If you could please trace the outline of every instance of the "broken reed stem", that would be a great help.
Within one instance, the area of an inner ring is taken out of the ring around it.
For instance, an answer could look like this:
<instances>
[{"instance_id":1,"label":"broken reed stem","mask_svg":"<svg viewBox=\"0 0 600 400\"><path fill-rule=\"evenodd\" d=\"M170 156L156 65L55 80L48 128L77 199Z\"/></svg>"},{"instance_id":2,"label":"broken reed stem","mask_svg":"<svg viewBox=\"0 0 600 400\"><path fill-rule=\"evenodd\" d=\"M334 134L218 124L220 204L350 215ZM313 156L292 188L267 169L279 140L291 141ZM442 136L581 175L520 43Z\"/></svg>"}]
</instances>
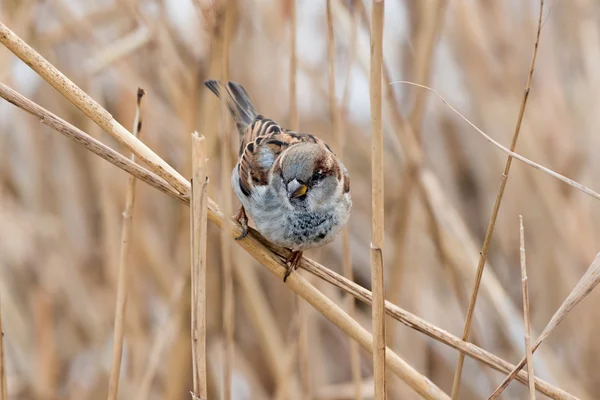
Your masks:
<instances>
[{"instance_id":1,"label":"broken reed stem","mask_svg":"<svg viewBox=\"0 0 600 400\"><path fill-rule=\"evenodd\" d=\"M129 270L128 266L129 260L129 252L132 233L132 217L135 204L135 193L137 180L135 176L129 175L124 211L122 215L123 221L121 237L121 244L118 274L117 297L114 326L112 357L109 377L108 400L116 400L118 397L119 381L121 368L124 334L124 322L126 311ZM132 130L134 137L139 137L141 131L142 123L141 111L142 109L142 100L145 93L143 89L138 88L136 110ZM131 153L131 161L135 163L135 154Z\"/></svg>"},{"instance_id":2,"label":"broken reed stem","mask_svg":"<svg viewBox=\"0 0 600 400\"><path fill-rule=\"evenodd\" d=\"M133 175L160 191L168 194L186 204L190 205L189 197L176 193L161 178L132 162L127 158L119 154L41 107L30 100L17 93L0 83L0 96L16 106L38 117L40 121L74 140L86 148L124 171ZM499 371L507 373L513 370L514 366L497 356L468 342L462 340L440 328L386 301L385 308L388 315L409 327L474 358ZM372 304L372 296L371 292L355 283L348 280L325 267L309 259L303 258L300 266L309 272L362 301L368 304ZM251 247L243 247L255 258L260 257L264 253L277 252L282 258L289 256L289 252L279 248L261 238L257 231L251 230L249 236L262 242ZM536 389L547 396L557 399L577 400L576 397L536 377ZM208 199L208 218L220 228L225 217L214 202ZM233 224L231 236L236 237L241 234L241 229L238 224ZM522 371L515 376L520 382L527 383L527 374ZM368 351L372 351L372 346L365 347ZM392 369L399 376L398 369ZM315 306L324 315L320 307ZM390 364L389 357L386 361ZM280 275L284 273L282 268Z\"/></svg>"},{"instance_id":3,"label":"broken reed stem","mask_svg":"<svg viewBox=\"0 0 600 400\"><path fill-rule=\"evenodd\" d=\"M508 156L503 173L501 177L500 185L489 221L484 240L477 268L476 276L463 330L462 340L469 341L471 326L482 277L492 236L508 178L512 162L512 156ZM510 148L511 153L515 150L517 143L526 106L529 95L537 54L540 36L542 22L543 0L541 0L540 5L537 30L532 57L527 80ZM464 361L464 354L460 353L458 359L453 383L452 394L452 400L458 399L460 388L461 378Z\"/></svg>"},{"instance_id":4,"label":"broken reed stem","mask_svg":"<svg viewBox=\"0 0 600 400\"><path fill-rule=\"evenodd\" d=\"M336 142L338 157L343 160L345 139L341 129L342 122L340 106L339 108L336 101L335 66L335 40L331 6L331 0L327 0L326 9L328 40L329 80L329 106L333 135ZM349 354L352 377L354 385L354 394L355 400L362 400L361 390L362 386L360 366L360 357L358 345L355 341L349 339ZM352 263L350 250L348 226L345 226L341 232L342 250L342 258L343 274L348 280L353 281L353 276ZM353 296L347 296L347 311L349 316L353 318L355 313L354 300ZM348 81L350 74L353 54L351 54L346 79L347 84L344 90L348 89ZM355 14L355 28L356 26L356 11Z\"/></svg>"},{"instance_id":5,"label":"broken reed stem","mask_svg":"<svg viewBox=\"0 0 600 400\"><path fill-rule=\"evenodd\" d=\"M207 399L206 328L206 250L207 228L207 207L208 203L207 190L208 179L207 175L206 150L205 138L194 131L192 135L192 180L191 221L191 286L192 290L191 315L192 360L193 374L193 392L196 397L203 400Z\"/></svg>"},{"instance_id":6,"label":"broken reed stem","mask_svg":"<svg viewBox=\"0 0 600 400\"><path fill-rule=\"evenodd\" d=\"M181 201L190 202L188 197L176 191L163 179L152 172L132 162L126 157L120 154L52 113L8 87L4 84L0 82L0 96L12 104L37 117L40 122L52 128L67 137L82 145L88 150L106 160L121 169L162 192Z\"/></svg>"},{"instance_id":7,"label":"broken reed stem","mask_svg":"<svg viewBox=\"0 0 600 400\"><path fill-rule=\"evenodd\" d=\"M372 241L370 250L371 266L371 281L373 294L372 313L373 335L374 395L374 400L384 400L386 392L385 385L386 346L385 337L384 286L383 259L384 225L384 179L382 113L382 69L383 55L382 50L384 15L384 0L373 0L372 8L371 36L370 100L372 152L371 156L372 188Z\"/></svg>"},{"instance_id":8,"label":"broken reed stem","mask_svg":"<svg viewBox=\"0 0 600 400\"><path fill-rule=\"evenodd\" d=\"M555 313L540 335L532 349L533 354L541 344L564 319L572 309L588 295L600 282L600 253L598 253L590 266L571 292ZM528 362L525 356L521 361L510 373L492 394L488 400L492 400L498 397L516 376L517 374Z\"/></svg>"},{"instance_id":9,"label":"broken reed stem","mask_svg":"<svg viewBox=\"0 0 600 400\"><path fill-rule=\"evenodd\" d=\"M232 384L232 370L234 366L234 338L235 318L233 276L232 262L233 262L231 238L226 229L221 231L220 242L223 289L223 314L224 352L222 391L224 400L231 400L232 396L231 390ZM231 183L230 175L232 167L231 156L231 141L232 133L229 113L227 109L226 96L221 96L220 121L220 145L221 199L223 211L226 215L232 215L232 208ZM224 27L221 40L221 82L226 83L229 79L229 46L232 29L234 1L224 2L222 21Z\"/></svg>"},{"instance_id":10,"label":"broken reed stem","mask_svg":"<svg viewBox=\"0 0 600 400\"><path fill-rule=\"evenodd\" d=\"M529 303L528 282L526 266L526 255L524 233L523 219L522 215L519 215L520 231L520 255L521 277L523 302L524 322L525 330L524 335L525 339L526 357L528 368L529 400L535 400L535 393L534 372L532 355L531 342L530 311Z\"/></svg>"},{"instance_id":11,"label":"broken reed stem","mask_svg":"<svg viewBox=\"0 0 600 400\"><path fill-rule=\"evenodd\" d=\"M5 357L4 340L4 333L2 321L1 302L0 304L0 396L2 396L0 400L8 400L7 380L6 361Z\"/></svg>"},{"instance_id":12,"label":"broken reed stem","mask_svg":"<svg viewBox=\"0 0 600 400\"><path fill-rule=\"evenodd\" d=\"M158 175L166 181L174 188L182 194L187 194L188 181L142 142L132 135L129 131L113 118L111 114L44 58L0 21L0 42L4 45L58 91L68 100L105 131L139 157Z\"/></svg>"}]
</instances>

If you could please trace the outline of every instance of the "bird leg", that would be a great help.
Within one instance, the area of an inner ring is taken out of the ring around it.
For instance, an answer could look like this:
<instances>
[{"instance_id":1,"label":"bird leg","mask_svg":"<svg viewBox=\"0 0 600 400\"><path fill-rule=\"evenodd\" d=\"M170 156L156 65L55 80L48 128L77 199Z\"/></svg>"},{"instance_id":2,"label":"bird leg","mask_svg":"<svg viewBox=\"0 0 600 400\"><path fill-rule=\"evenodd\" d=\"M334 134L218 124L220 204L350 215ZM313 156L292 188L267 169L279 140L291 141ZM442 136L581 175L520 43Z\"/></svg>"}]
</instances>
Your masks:
<instances>
[{"instance_id":1,"label":"bird leg","mask_svg":"<svg viewBox=\"0 0 600 400\"><path fill-rule=\"evenodd\" d=\"M286 260L285 263L289 265L283 279L284 283L286 280L293 270L297 270L303 253L302 251L292 251L290 255Z\"/></svg>"},{"instance_id":2,"label":"bird leg","mask_svg":"<svg viewBox=\"0 0 600 400\"><path fill-rule=\"evenodd\" d=\"M244 206L240 206L238 213L234 217L237 223L238 222L242 227L242 234L238 237L234 239L236 240L240 240L246 237L248 233L248 218L246 214Z\"/></svg>"}]
</instances>

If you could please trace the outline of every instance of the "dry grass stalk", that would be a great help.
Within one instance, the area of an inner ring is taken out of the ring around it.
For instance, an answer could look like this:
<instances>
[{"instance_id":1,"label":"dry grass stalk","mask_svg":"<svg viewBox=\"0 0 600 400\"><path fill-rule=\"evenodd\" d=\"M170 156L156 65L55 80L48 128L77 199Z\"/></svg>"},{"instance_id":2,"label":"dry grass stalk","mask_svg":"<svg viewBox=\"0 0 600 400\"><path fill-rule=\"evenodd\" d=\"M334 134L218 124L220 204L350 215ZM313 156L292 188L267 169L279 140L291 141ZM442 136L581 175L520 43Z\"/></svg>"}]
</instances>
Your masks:
<instances>
[{"instance_id":1,"label":"dry grass stalk","mask_svg":"<svg viewBox=\"0 0 600 400\"><path fill-rule=\"evenodd\" d=\"M523 307L525 331L524 333L526 352L526 358L528 367L527 371L529 384L529 396L530 400L535 400L535 389L533 361L532 356L531 339L530 314L528 284L526 265L526 255L524 233L523 219L522 215L519 215L520 229L520 255L521 277L523 301Z\"/></svg>"},{"instance_id":2,"label":"dry grass stalk","mask_svg":"<svg viewBox=\"0 0 600 400\"><path fill-rule=\"evenodd\" d=\"M2 321L1 302L0 305L0 394L2 397L0 400L8 400L7 380L6 361L4 346L4 331Z\"/></svg>"},{"instance_id":3,"label":"dry grass stalk","mask_svg":"<svg viewBox=\"0 0 600 400\"><path fill-rule=\"evenodd\" d=\"M489 221L481 251L474 284L464 326L462 338L465 342L469 340L472 321L485 265L490 244L509 174L512 162L512 156L508 156L503 173L501 178L500 185ZM541 0L540 5L537 30L529 73L517 120L515 131L511 143L510 151L513 153L516 147L527 102L529 95L537 54L542 23L543 4L543 0ZM464 354L460 353L458 359L454 379L452 391L452 399L457 399L459 395L462 371L464 362Z\"/></svg>"},{"instance_id":4,"label":"dry grass stalk","mask_svg":"<svg viewBox=\"0 0 600 400\"><path fill-rule=\"evenodd\" d=\"M233 262L231 237L228 233L229 228L221 231L220 243L223 286L223 326L225 355L223 361L223 400L229 400L233 397L231 391L232 383L232 370L234 366L234 343L235 311L232 262ZM226 99L223 95L220 101L221 105L220 122L220 153L221 199L223 211L226 215L232 215L232 203L230 171L232 167L231 154L231 139L232 135L231 120L226 104ZM233 1L226 1L221 8L223 13L221 22L223 25L221 41L221 81L226 83L229 79L229 51L230 39L233 28Z\"/></svg>"},{"instance_id":5,"label":"dry grass stalk","mask_svg":"<svg viewBox=\"0 0 600 400\"><path fill-rule=\"evenodd\" d=\"M332 17L331 0L327 0L326 8L328 39L329 81L329 106L332 124L333 135L336 142L338 156L343 159L345 139L341 128L342 122L340 106L338 107L336 99L336 88L335 77L336 73L335 62L335 41L333 21ZM361 391L362 385L360 366L360 357L358 345L355 341L349 340L349 352L351 372L354 384L354 398L358 400L362 399ZM342 259L343 273L346 278L351 281L353 280L353 274L349 238L349 231L347 226L341 231L342 249ZM349 85L350 70L355 51L351 50L350 60L348 63L348 70L346 73L346 84L344 97L348 96L347 90ZM350 317L354 318L355 309L353 296L348 296L347 301L347 311ZM354 37L356 36L357 20L357 11L354 14Z\"/></svg>"},{"instance_id":6,"label":"dry grass stalk","mask_svg":"<svg viewBox=\"0 0 600 400\"><path fill-rule=\"evenodd\" d=\"M119 263L116 307L113 338L113 345L111 365L109 379L108 396L108 400L116 400L118 395L124 335L124 321L126 312L129 269L128 267L130 250L130 245L132 234L132 223L133 211L135 204L135 195L137 179L133 175L129 175L124 212L122 213L123 221L121 236L121 245ZM143 89L138 87L136 111L132 131L134 136L139 137L142 125L142 118L141 114L143 97L145 93ZM131 161L135 163L135 154L131 154Z\"/></svg>"},{"instance_id":7,"label":"dry grass stalk","mask_svg":"<svg viewBox=\"0 0 600 400\"><path fill-rule=\"evenodd\" d=\"M600 253L598 253L590 266L566 299L555 313L540 335L535 344L532 348L532 352L535 352L541 344L564 319L572 309L588 295L600 282ZM528 363L526 356L511 372L491 395L488 400L493 400L499 396L515 377L518 372Z\"/></svg>"},{"instance_id":8,"label":"dry grass stalk","mask_svg":"<svg viewBox=\"0 0 600 400\"><path fill-rule=\"evenodd\" d=\"M386 349L385 338L384 285L383 259L384 225L384 182L382 112L382 73L383 53L382 49L384 16L384 0L374 0L372 5L371 38L370 100L371 114L371 128L372 150L371 158L372 188L372 241L370 250L371 256L371 280L373 295L372 309L373 339L374 392L376 400L384 400L386 395L385 382Z\"/></svg>"},{"instance_id":9,"label":"dry grass stalk","mask_svg":"<svg viewBox=\"0 0 600 400\"><path fill-rule=\"evenodd\" d=\"M191 323L192 353L193 381L193 394L204 400L208 398L206 373L207 369L206 350L206 249L207 227L207 186L208 182L207 171L207 159L205 139L195 131L192 135L193 175L192 182L191 229L192 253L191 258L192 262L191 279L192 284Z\"/></svg>"},{"instance_id":10,"label":"dry grass stalk","mask_svg":"<svg viewBox=\"0 0 600 400\"><path fill-rule=\"evenodd\" d=\"M161 191L165 191L166 184L161 178L131 162L128 158L122 156L106 146L101 147L88 135L82 132L5 86L0 84L0 95L13 104L37 116L44 123L62 133L74 139L88 149L118 167ZM386 302L386 312L391 316L409 327L427 335L480 361L499 371L508 373L514 366L498 357L470 343L466 342L431 324L391 303ZM303 259L301 267L361 300L370 304L372 300L371 292L311 260ZM541 380L536 378L536 387L540 392L553 398L575 400L574 396ZM219 225L223 217L215 203L209 200L209 218L215 223ZM284 258L290 255L283 250L277 248L270 243L255 246L263 251L275 251ZM523 371L516 376L522 383L527 383L527 376ZM188 205L190 199L177 193L176 198ZM242 231L237 225L233 225L233 236L238 236ZM253 229L251 234L260 240L260 236ZM98 146L103 151L94 151Z\"/></svg>"},{"instance_id":11,"label":"dry grass stalk","mask_svg":"<svg viewBox=\"0 0 600 400\"><path fill-rule=\"evenodd\" d=\"M166 194L181 201L189 202L189 198L181 193L175 191L165 180L154 173L142 167L108 147L72 125L13 90L0 82L0 96L9 102L35 116L44 124L58 131L58 132L82 145L88 150L106 160L121 169L133 175L138 179Z\"/></svg>"},{"instance_id":12,"label":"dry grass stalk","mask_svg":"<svg viewBox=\"0 0 600 400\"><path fill-rule=\"evenodd\" d=\"M455 113L468 124L472 127L489 142L511 157L520 161L527 165L544 173L556 179L565 183L570 186L595 199L600 201L600 194L582 184L560 174L544 166L534 162L504 146L492 138L462 114L434 89L430 87L407 81L395 81L391 84L407 84L417 86L432 92Z\"/></svg>"},{"instance_id":13,"label":"dry grass stalk","mask_svg":"<svg viewBox=\"0 0 600 400\"><path fill-rule=\"evenodd\" d=\"M148 43L152 37L152 33L148 27L144 26L141 26L130 34L113 43L112 43L96 53L95 57L89 62L88 73L90 75L94 75L98 74L114 63L136 51L138 49Z\"/></svg>"},{"instance_id":14,"label":"dry grass stalk","mask_svg":"<svg viewBox=\"0 0 600 400\"><path fill-rule=\"evenodd\" d=\"M129 131L113 118L111 114L32 48L0 21L0 42L30 67L87 116L122 144L126 146L142 160L149 165L154 172L161 177L182 194L186 194L187 180L143 143L132 135Z\"/></svg>"}]
</instances>

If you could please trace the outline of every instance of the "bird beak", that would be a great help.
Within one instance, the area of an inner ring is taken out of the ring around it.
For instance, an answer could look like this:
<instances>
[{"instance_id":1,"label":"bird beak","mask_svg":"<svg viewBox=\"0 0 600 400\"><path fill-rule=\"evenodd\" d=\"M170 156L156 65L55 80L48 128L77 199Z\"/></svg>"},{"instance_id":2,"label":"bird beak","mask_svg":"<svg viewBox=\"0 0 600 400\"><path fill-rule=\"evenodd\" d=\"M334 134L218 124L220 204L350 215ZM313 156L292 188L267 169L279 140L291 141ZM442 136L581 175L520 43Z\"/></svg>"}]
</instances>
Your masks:
<instances>
[{"instance_id":1,"label":"bird beak","mask_svg":"<svg viewBox=\"0 0 600 400\"><path fill-rule=\"evenodd\" d=\"M307 186L303 184L301 184L296 180L294 178L294 180L290 182L287 186L288 193L290 198L297 198L302 196L306 194L308 190Z\"/></svg>"}]
</instances>

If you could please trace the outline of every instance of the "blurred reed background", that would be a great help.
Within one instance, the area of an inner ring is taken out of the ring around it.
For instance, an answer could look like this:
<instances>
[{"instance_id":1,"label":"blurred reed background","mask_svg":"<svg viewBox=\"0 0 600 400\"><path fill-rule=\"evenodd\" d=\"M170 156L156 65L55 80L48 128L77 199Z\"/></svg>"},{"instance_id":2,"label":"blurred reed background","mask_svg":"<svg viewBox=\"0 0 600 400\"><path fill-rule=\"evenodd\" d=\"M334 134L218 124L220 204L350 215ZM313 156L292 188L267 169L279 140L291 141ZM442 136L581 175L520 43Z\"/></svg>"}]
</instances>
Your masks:
<instances>
[{"instance_id":1,"label":"blurred reed background","mask_svg":"<svg viewBox=\"0 0 600 400\"><path fill-rule=\"evenodd\" d=\"M483 130L508 147L511 140L527 76L537 24L538 1L430 0L386 0L384 42L385 243L384 248L386 298L460 338L482 243L507 156L493 147L428 91L389 81L408 80L431 86ZM0 293L9 397L16 399L103 399L107 396L117 285L122 220L128 176L6 102L0 100ZM0 19L129 128L133 124L138 86L146 91L142 140L188 179L191 175L191 132L197 130L207 138L209 195L223 206L229 195L228 177L238 151L235 131L225 141L230 153L221 149L218 101L203 87L203 80L222 76L222 36L229 34L229 77L245 86L259 111L286 126L294 124L290 109L290 0L231 0L227 25L222 0L117 0L102 2L70 0L1 0ZM515 160L501 206L476 309L471 339L478 345L515 364L524 354L518 214L524 218L533 341L588 267L599 248L600 206L591 198ZM191 386L189 209L140 182L133 217L128 304L120 392L123 399L187 399ZM355 399L349 340L339 329L309 307L296 318L297 299L284 285L234 245L230 249L234 287L234 329L232 399ZM298 129L319 135L341 154L352 179L353 210L347 231L355 282L370 289L369 245L370 241L369 30L371 2L330 0L335 47L335 83L341 139L332 132L326 1L297 0L296 20ZM517 149L519 153L592 188L600 189L597 160L600 93L600 7L596 1L552 1L546 5L535 75ZM559 327L534 356L536 375L585 400L600 392L599 293L592 293ZM223 398L221 379L226 356L223 305L223 261L219 229L209 223L207 287L208 382L210 400ZM129 154L4 47L0 47L0 80L108 145ZM387 345L446 392L450 394L458 352L392 320L387 319ZM505 376L467 357L462 378L461 399L485 399ZM342 274L342 244L341 240L306 255ZM360 349L362 399L373 398L371 355ZM416 133L425 173L416 178L404 122ZM394 375L388 375L388 399L410 399L419 397ZM323 293L346 308L343 293L318 279L309 278ZM356 302L355 318L369 330L371 307ZM503 395L508 399L525 398L528 388L515 382Z\"/></svg>"}]
</instances>

